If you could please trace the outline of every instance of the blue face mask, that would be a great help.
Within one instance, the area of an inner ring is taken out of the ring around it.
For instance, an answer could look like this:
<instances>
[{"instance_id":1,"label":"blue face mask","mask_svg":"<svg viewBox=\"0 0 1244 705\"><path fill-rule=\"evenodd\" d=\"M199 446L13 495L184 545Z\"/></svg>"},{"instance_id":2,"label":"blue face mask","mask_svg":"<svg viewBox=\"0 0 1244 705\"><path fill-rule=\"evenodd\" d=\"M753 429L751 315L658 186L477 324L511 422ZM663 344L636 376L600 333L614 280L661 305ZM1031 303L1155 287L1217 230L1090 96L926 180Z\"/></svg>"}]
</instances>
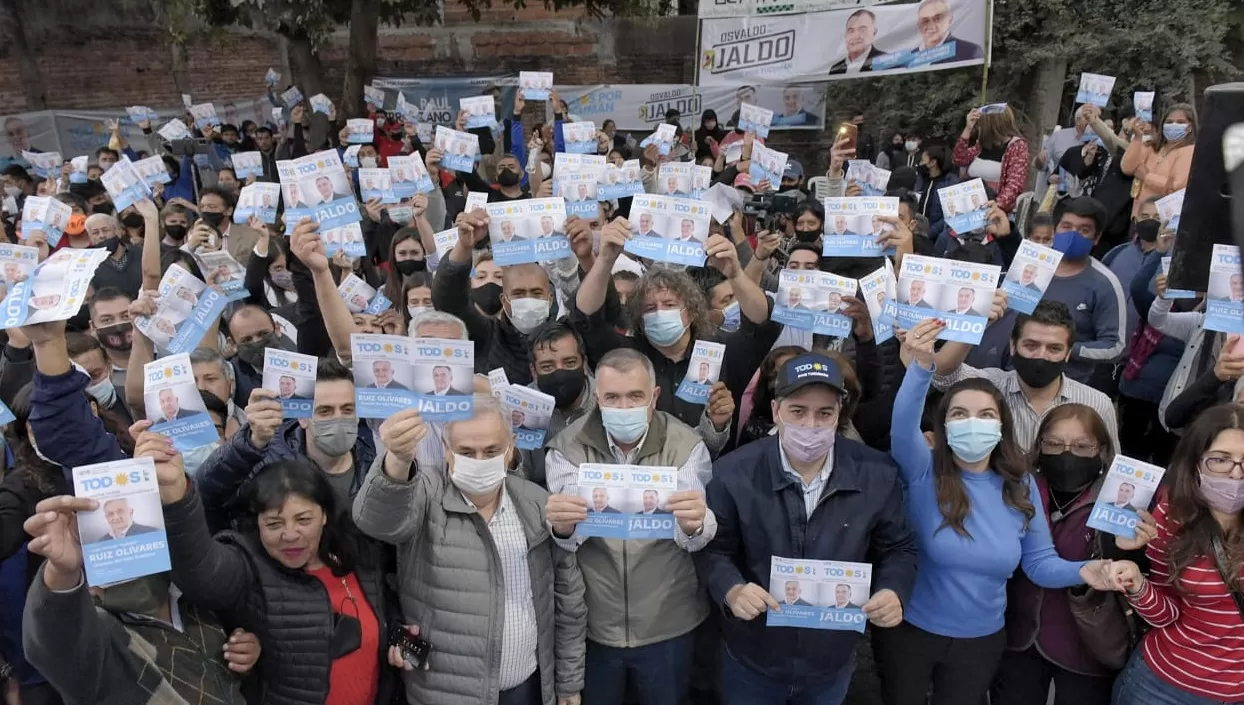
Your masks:
<instances>
[{"instance_id":1,"label":"blue face mask","mask_svg":"<svg viewBox=\"0 0 1244 705\"><path fill-rule=\"evenodd\" d=\"M969 418L946 421L946 430L948 443L954 455L966 462L977 462L989 457L1001 439L1001 421L994 419Z\"/></svg>"},{"instance_id":2,"label":"blue face mask","mask_svg":"<svg viewBox=\"0 0 1244 705\"><path fill-rule=\"evenodd\" d=\"M629 408L612 408L601 406L600 410L605 431L618 443L633 443L638 441L646 432L648 428L648 407L644 406Z\"/></svg>"},{"instance_id":3,"label":"blue face mask","mask_svg":"<svg viewBox=\"0 0 1244 705\"><path fill-rule=\"evenodd\" d=\"M1093 242L1076 231L1061 231L1055 233L1051 247L1063 253L1068 260L1081 260L1091 253Z\"/></svg>"},{"instance_id":4,"label":"blue face mask","mask_svg":"<svg viewBox=\"0 0 1244 705\"><path fill-rule=\"evenodd\" d=\"M1182 123L1164 123L1163 128L1163 134L1166 140L1171 142L1178 141L1186 137L1189 131L1189 125Z\"/></svg>"},{"instance_id":5,"label":"blue face mask","mask_svg":"<svg viewBox=\"0 0 1244 705\"><path fill-rule=\"evenodd\" d=\"M739 302L735 301L725 307L722 311L724 319L721 327L724 332L734 332L738 330L741 325L741 308Z\"/></svg>"},{"instance_id":6,"label":"blue face mask","mask_svg":"<svg viewBox=\"0 0 1244 705\"><path fill-rule=\"evenodd\" d=\"M687 327L682 321L682 309L666 309L643 314L643 330L645 335L652 344L659 346L670 346L677 342L685 332Z\"/></svg>"}]
</instances>

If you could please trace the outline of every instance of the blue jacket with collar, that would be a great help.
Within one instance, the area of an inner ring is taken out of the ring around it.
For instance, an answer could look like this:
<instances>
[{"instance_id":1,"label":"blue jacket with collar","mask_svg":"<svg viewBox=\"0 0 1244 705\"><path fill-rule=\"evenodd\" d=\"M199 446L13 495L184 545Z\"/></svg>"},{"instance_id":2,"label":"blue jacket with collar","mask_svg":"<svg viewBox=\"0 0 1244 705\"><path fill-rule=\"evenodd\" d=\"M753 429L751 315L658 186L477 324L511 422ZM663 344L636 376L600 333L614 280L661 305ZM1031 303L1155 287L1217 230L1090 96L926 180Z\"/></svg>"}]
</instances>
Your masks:
<instances>
[{"instance_id":1,"label":"blue jacket with collar","mask_svg":"<svg viewBox=\"0 0 1244 705\"><path fill-rule=\"evenodd\" d=\"M888 455L838 435L834 446L832 471L811 517L807 519L800 482L783 470L777 435L749 443L716 461L706 492L707 503L716 515L719 527L714 541L694 556L697 571L715 604L725 612L721 627L728 652L748 668L767 677L789 683L811 682L835 676L850 662L860 636L858 632L809 629L767 629L764 614L748 622L734 617L725 603L725 595L734 585L754 583L768 589L772 556L870 563L873 568L871 593L890 588L906 604L916 576L916 540L908 522L898 468Z\"/></svg>"}]
</instances>

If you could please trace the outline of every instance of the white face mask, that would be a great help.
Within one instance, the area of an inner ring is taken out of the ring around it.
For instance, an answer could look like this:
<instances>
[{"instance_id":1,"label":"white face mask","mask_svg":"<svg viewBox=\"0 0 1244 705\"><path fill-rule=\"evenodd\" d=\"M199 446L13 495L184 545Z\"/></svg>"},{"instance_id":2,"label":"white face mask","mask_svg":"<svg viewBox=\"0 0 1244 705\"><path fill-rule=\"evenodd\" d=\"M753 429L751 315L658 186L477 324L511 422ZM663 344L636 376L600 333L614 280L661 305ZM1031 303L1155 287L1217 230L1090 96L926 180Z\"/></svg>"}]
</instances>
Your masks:
<instances>
[{"instance_id":1,"label":"white face mask","mask_svg":"<svg viewBox=\"0 0 1244 705\"><path fill-rule=\"evenodd\" d=\"M482 460L451 453L453 461L450 470L450 481L464 493L470 495L482 495L496 490L505 478L507 467L507 452L503 451L496 456Z\"/></svg>"},{"instance_id":2,"label":"white face mask","mask_svg":"<svg viewBox=\"0 0 1244 705\"><path fill-rule=\"evenodd\" d=\"M377 159L374 157L359 157L359 163L361 168L375 168L377 165Z\"/></svg>"},{"instance_id":3,"label":"white face mask","mask_svg":"<svg viewBox=\"0 0 1244 705\"><path fill-rule=\"evenodd\" d=\"M551 166L548 163L542 162L541 163L542 180L547 180L550 178L552 170Z\"/></svg>"},{"instance_id":4,"label":"white face mask","mask_svg":"<svg viewBox=\"0 0 1244 705\"><path fill-rule=\"evenodd\" d=\"M105 378L99 382L91 384L86 387L86 393L93 398L101 407L111 408L116 398L116 392L115 387L110 378Z\"/></svg>"},{"instance_id":5,"label":"white face mask","mask_svg":"<svg viewBox=\"0 0 1244 705\"><path fill-rule=\"evenodd\" d=\"M409 315L412 319L422 314L430 312L434 310L432 307L416 306L409 306L407 307Z\"/></svg>"},{"instance_id":6,"label":"white face mask","mask_svg":"<svg viewBox=\"0 0 1244 705\"><path fill-rule=\"evenodd\" d=\"M4 193L9 197L15 198L21 194L21 189L15 186L4 186Z\"/></svg>"},{"instance_id":7,"label":"white face mask","mask_svg":"<svg viewBox=\"0 0 1244 705\"><path fill-rule=\"evenodd\" d=\"M544 299L526 298L518 298L510 301L511 312L509 318L514 325L522 334L529 334L545 322L548 318L550 307L550 302Z\"/></svg>"}]
</instances>

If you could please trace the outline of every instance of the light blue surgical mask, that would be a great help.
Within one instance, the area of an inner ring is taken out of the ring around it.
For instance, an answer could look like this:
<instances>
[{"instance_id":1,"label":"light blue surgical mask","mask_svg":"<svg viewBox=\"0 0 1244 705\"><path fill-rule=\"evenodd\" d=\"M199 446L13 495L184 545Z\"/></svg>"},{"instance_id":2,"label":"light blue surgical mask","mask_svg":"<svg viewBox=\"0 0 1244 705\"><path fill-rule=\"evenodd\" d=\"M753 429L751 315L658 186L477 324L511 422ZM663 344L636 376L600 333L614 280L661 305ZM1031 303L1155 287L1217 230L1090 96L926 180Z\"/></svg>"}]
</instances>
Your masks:
<instances>
[{"instance_id":1,"label":"light blue surgical mask","mask_svg":"<svg viewBox=\"0 0 1244 705\"><path fill-rule=\"evenodd\" d=\"M111 408L116 399L116 391L110 377L106 377L98 383L89 384L86 388L86 393L93 398L101 406L107 408Z\"/></svg>"},{"instance_id":2,"label":"light blue surgical mask","mask_svg":"<svg viewBox=\"0 0 1244 705\"><path fill-rule=\"evenodd\" d=\"M1166 140L1172 142L1181 140L1187 136L1190 126L1185 123L1164 123L1163 128L1163 134Z\"/></svg>"},{"instance_id":3,"label":"light blue surgical mask","mask_svg":"<svg viewBox=\"0 0 1244 705\"><path fill-rule=\"evenodd\" d=\"M682 321L682 309L667 309L650 312L643 315L643 330L645 335L652 344L659 346L670 346L677 342L688 328Z\"/></svg>"},{"instance_id":4,"label":"light blue surgical mask","mask_svg":"<svg viewBox=\"0 0 1244 705\"><path fill-rule=\"evenodd\" d=\"M1093 242L1076 231L1061 231L1055 233L1052 244L1053 249L1061 251L1068 260L1080 260L1086 257L1091 253Z\"/></svg>"},{"instance_id":5,"label":"light blue surgical mask","mask_svg":"<svg viewBox=\"0 0 1244 705\"><path fill-rule=\"evenodd\" d=\"M647 406L643 406L628 408L614 408L601 406L600 410L604 427L607 433L617 442L627 444L637 442L647 431L649 423Z\"/></svg>"},{"instance_id":6,"label":"light blue surgical mask","mask_svg":"<svg viewBox=\"0 0 1244 705\"><path fill-rule=\"evenodd\" d=\"M946 421L946 430L948 443L955 456L966 462L973 463L989 457L1001 439L1001 421L994 419L969 418Z\"/></svg>"},{"instance_id":7,"label":"light blue surgical mask","mask_svg":"<svg viewBox=\"0 0 1244 705\"><path fill-rule=\"evenodd\" d=\"M724 320L721 326L722 330L726 332L735 332L741 327L741 308L738 301L733 301L722 310Z\"/></svg>"}]
</instances>

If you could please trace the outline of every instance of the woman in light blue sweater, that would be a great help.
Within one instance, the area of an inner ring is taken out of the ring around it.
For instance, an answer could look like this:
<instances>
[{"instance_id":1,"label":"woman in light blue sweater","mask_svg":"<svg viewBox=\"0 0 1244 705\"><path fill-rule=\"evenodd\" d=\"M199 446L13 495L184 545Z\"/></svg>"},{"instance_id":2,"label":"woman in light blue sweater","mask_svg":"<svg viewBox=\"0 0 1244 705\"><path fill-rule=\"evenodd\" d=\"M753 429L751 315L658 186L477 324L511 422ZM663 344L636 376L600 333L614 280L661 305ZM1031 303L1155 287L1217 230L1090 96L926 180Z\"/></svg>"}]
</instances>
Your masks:
<instances>
[{"instance_id":1,"label":"woman in light blue sweater","mask_svg":"<svg viewBox=\"0 0 1244 705\"><path fill-rule=\"evenodd\" d=\"M1107 590L1106 561L1072 562L1059 559L1024 455L1013 440L1011 415L1000 392L988 380L966 379L949 388L938 407L933 424L932 450L920 430L921 416L933 373L933 343L944 324L929 318L908 332L903 347L904 359L911 361L892 410L892 450L907 490L907 511L919 544L917 580L909 604L904 606L904 623L895 628L877 630L875 644L883 678L883 693L886 705L924 705L931 685L933 705L973 705L982 701L1005 648L1004 618L1007 580L1019 565L1037 586L1061 589L1084 583Z\"/></svg>"}]
</instances>

